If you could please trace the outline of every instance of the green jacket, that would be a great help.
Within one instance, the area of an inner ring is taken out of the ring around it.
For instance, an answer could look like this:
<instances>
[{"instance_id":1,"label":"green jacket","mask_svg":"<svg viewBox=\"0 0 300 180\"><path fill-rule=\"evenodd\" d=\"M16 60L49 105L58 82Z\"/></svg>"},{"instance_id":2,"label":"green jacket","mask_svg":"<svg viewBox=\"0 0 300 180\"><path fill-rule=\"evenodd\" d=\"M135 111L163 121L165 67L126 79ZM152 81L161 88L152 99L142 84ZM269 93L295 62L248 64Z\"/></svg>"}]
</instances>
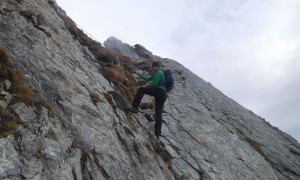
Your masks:
<instances>
[{"instance_id":1,"label":"green jacket","mask_svg":"<svg viewBox=\"0 0 300 180\"><path fill-rule=\"evenodd\" d=\"M148 76L141 74L138 75L143 79L147 81L151 81L151 86L160 88L166 91L165 82L165 76L163 70L159 69L161 70L158 70L155 74L151 76Z\"/></svg>"}]
</instances>

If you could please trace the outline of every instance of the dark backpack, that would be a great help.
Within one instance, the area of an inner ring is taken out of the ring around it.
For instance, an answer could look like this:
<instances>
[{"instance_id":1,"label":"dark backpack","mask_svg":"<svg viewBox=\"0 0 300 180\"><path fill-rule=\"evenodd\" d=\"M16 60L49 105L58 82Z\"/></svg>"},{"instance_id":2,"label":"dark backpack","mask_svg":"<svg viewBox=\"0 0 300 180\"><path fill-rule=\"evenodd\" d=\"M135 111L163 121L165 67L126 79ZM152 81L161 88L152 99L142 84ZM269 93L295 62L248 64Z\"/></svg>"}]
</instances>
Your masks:
<instances>
[{"instance_id":1,"label":"dark backpack","mask_svg":"<svg viewBox=\"0 0 300 180\"><path fill-rule=\"evenodd\" d=\"M165 79L166 91L169 92L173 89L174 85L174 81L171 70L169 69L165 69L167 70L164 70Z\"/></svg>"}]
</instances>

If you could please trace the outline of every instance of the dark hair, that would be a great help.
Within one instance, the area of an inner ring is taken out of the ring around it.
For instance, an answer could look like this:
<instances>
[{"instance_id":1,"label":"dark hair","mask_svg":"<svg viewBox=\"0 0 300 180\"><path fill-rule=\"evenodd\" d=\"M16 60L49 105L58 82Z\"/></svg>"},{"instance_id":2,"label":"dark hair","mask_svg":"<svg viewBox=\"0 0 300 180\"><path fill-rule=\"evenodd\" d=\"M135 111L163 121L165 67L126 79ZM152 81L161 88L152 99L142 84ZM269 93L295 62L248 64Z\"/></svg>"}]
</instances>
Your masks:
<instances>
[{"instance_id":1,"label":"dark hair","mask_svg":"<svg viewBox=\"0 0 300 180\"><path fill-rule=\"evenodd\" d=\"M160 67L160 66L159 62L153 62L152 65L152 67Z\"/></svg>"}]
</instances>

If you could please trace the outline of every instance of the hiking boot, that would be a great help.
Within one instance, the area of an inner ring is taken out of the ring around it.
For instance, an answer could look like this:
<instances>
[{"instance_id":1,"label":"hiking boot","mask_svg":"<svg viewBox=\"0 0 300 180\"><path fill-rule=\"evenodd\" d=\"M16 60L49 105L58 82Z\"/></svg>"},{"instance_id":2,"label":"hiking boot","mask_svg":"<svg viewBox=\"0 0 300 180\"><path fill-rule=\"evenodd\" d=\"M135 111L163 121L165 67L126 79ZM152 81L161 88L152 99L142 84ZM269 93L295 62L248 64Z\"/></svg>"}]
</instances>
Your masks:
<instances>
[{"instance_id":1,"label":"hiking boot","mask_svg":"<svg viewBox=\"0 0 300 180\"><path fill-rule=\"evenodd\" d=\"M132 106L132 107L127 108L127 110L133 113L137 113L138 112L138 108Z\"/></svg>"}]
</instances>

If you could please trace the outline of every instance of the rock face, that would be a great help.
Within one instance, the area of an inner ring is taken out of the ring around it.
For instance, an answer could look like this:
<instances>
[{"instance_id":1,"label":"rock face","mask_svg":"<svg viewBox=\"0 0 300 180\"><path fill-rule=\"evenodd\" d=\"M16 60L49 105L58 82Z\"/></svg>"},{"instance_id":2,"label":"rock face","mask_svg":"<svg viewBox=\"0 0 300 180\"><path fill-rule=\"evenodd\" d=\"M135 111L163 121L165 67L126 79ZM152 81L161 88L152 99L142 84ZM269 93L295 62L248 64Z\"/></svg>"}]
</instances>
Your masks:
<instances>
[{"instance_id":1,"label":"rock face","mask_svg":"<svg viewBox=\"0 0 300 180\"><path fill-rule=\"evenodd\" d=\"M25 74L27 83L34 91L39 98L51 104L52 108L27 104L17 99L10 90L13 83L0 76L1 94L1 107L7 109L17 115L19 123L17 132L0 139L0 179L7 179L200 179L300 179L300 145L295 139L271 125L263 119L240 105L175 61L155 56L141 45L131 46L115 38L109 38L101 48L119 57L126 56L130 61L131 73L142 64L152 60L160 61L164 67L172 69L177 87L168 97L165 105L164 122L160 142L153 137L153 121L151 121L152 109L147 109L135 115L124 111L124 106L130 101L119 84L103 75L104 64L98 62L92 49L76 32L72 32L65 19L66 15L53 0L34 0L28 1L0 0L0 48L6 49L10 55L15 67L21 69ZM153 100L147 96L142 102L148 103ZM5 115L1 114L0 123ZM9 100L3 98L9 96ZM2 58L0 64L2 68Z\"/></svg>"}]
</instances>

